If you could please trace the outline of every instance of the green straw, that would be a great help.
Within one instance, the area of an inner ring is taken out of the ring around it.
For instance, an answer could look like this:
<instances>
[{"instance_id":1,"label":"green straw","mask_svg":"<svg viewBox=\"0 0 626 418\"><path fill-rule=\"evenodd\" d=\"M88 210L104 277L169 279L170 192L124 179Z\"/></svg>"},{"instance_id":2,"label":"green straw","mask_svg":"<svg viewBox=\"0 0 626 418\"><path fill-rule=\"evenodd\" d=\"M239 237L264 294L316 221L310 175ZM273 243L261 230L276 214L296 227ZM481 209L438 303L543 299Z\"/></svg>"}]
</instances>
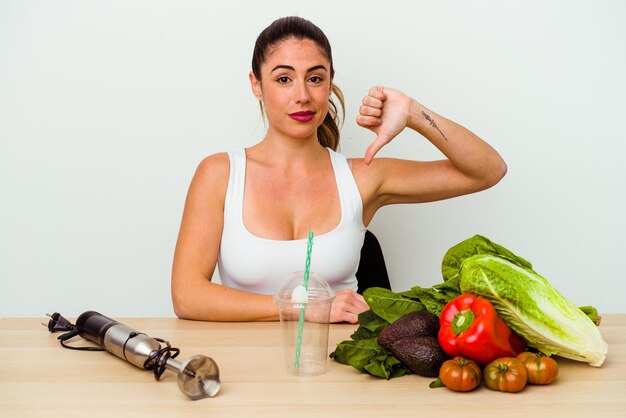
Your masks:
<instances>
[{"instance_id":1,"label":"green straw","mask_svg":"<svg viewBox=\"0 0 626 418\"><path fill-rule=\"evenodd\" d=\"M297 339L296 348L295 361L294 365L295 369L299 369L300 365L300 356L301 352L302 336L306 306L306 302L301 305L299 319ZM313 237L313 231L309 229L307 247L307 252L304 275L304 284L305 291L308 291L308 286L310 263L311 254ZM306 292L307 296L307 303L308 301L308 295Z\"/></svg>"}]
</instances>

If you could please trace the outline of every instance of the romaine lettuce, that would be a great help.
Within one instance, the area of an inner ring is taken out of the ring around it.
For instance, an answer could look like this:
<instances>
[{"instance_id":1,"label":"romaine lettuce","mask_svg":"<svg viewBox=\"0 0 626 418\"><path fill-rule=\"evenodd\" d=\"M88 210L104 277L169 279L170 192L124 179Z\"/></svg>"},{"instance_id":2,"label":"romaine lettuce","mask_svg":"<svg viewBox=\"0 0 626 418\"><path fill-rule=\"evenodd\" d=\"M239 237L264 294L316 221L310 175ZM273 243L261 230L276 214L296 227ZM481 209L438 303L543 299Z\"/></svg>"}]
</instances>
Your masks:
<instances>
[{"instance_id":1,"label":"romaine lettuce","mask_svg":"<svg viewBox=\"0 0 626 418\"><path fill-rule=\"evenodd\" d=\"M471 293L489 300L494 306L499 314L512 329L526 340L529 345L548 355L555 355L589 363L592 366L599 367L605 360L608 348L599 331L588 315L552 287L545 278L536 273L528 262L507 251L507 255L497 254L493 251L480 252L486 248L494 248L487 244L494 244L482 236L476 236L454 247L456 255L460 253L464 243L468 244L464 256L448 260L448 266L454 265L447 273L455 276L454 266L460 278L460 288L463 293Z\"/></svg>"}]
</instances>

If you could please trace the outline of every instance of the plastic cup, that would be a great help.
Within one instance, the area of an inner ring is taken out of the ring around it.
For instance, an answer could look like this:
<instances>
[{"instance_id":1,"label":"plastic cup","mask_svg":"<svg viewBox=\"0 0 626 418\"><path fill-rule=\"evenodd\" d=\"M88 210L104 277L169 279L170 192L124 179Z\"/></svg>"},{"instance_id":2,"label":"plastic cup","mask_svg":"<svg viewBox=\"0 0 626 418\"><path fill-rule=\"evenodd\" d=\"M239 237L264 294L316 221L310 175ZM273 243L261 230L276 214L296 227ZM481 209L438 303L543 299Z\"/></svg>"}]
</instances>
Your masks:
<instances>
[{"instance_id":1,"label":"plastic cup","mask_svg":"<svg viewBox=\"0 0 626 418\"><path fill-rule=\"evenodd\" d=\"M285 360L288 373L299 376L313 376L325 373L328 354L328 338L331 307L335 296L326 281L314 273L309 273L308 288L304 289L304 272L293 272L285 281L279 290L274 293L273 297L278 306L283 340ZM300 325L300 316L304 309L303 321Z\"/></svg>"}]
</instances>

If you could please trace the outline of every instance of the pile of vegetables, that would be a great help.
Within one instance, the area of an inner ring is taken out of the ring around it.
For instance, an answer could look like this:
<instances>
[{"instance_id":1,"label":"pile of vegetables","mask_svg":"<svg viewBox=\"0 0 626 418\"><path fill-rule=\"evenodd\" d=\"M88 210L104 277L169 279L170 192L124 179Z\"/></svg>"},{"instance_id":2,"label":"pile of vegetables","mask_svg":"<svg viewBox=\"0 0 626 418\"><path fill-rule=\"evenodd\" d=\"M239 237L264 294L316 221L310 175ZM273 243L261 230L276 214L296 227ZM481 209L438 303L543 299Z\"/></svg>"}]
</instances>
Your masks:
<instances>
[{"instance_id":1,"label":"pile of vegetables","mask_svg":"<svg viewBox=\"0 0 626 418\"><path fill-rule=\"evenodd\" d=\"M449 357L455 357L442 364L441 369L463 369L476 376L475 369L484 367L485 383L498 380L487 376L511 376L511 370L525 370L524 386L528 377L529 357L538 364L548 361L554 355L588 363L599 368L605 360L608 347L597 328L600 318L596 309L590 306L578 307L562 295L541 276L532 269L531 263L483 236L477 235L450 248L443 258L442 265L443 282L430 288L414 287L407 291L398 293L383 288L370 288L363 293L370 310L359 315L359 327L349 340L340 342L330 357L341 363L348 364L363 372L386 379L397 377L414 372L388 349L379 344L379 334L400 318L412 312L426 311L439 317L441 327L438 333L439 344ZM487 335L474 335L468 339L471 325L487 331ZM523 352L528 347L537 353Z\"/></svg>"},{"instance_id":2,"label":"pile of vegetables","mask_svg":"<svg viewBox=\"0 0 626 418\"><path fill-rule=\"evenodd\" d=\"M492 304L485 299L469 294L462 294L446 305L441 313L438 340L446 354L455 357L442 363L439 369L439 378L429 386L434 387L445 386L454 391L468 392L479 386L483 375L485 384L488 388L505 392L520 392L528 383L537 384L548 384L554 381L558 372L558 366L555 360L542 354L525 351L525 341L511 330L496 312Z\"/></svg>"}]
</instances>

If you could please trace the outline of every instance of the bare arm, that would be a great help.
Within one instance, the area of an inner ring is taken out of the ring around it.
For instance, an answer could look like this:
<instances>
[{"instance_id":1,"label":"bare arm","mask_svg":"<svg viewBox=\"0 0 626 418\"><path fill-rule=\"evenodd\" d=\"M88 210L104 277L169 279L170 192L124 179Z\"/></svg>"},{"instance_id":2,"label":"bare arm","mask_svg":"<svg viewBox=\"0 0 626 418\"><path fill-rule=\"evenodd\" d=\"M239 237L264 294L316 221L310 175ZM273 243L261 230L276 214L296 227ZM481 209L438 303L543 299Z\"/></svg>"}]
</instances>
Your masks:
<instances>
[{"instance_id":1,"label":"bare arm","mask_svg":"<svg viewBox=\"0 0 626 418\"><path fill-rule=\"evenodd\" d=\"M223 223L224 200L228 183L229 163L227 154L216 154L205 159L199 166L191 183L186 202L174 257L171 287L174 310L178 317L186 319L220 321L249 321L278 320L278 311L270 296L245 292L210 282L217 263Z\"/></svg>"},{"instance_id":2,"label":"bare arm","mask_svg":"<svg viewBox=\"0 0 626 418\"><path fill-rule=\"evenodd\" d=\"M364 99L357 120L358 124L375 132L377 137L367 150L365 159L353 160L353 169L363 196L365 209L364 220L368 222L379 207L386 205L398 203L414 203L439 200L483 190L496 184L506 174L506 165L498 153L484 141L466 128L431 111L413 99L394 89L373 87ZM436 161L417 161L382 158L373 160L375 153L406 127L411 128L425 137L445 155L447 159Z\"/></svg>"}]
</instances>

